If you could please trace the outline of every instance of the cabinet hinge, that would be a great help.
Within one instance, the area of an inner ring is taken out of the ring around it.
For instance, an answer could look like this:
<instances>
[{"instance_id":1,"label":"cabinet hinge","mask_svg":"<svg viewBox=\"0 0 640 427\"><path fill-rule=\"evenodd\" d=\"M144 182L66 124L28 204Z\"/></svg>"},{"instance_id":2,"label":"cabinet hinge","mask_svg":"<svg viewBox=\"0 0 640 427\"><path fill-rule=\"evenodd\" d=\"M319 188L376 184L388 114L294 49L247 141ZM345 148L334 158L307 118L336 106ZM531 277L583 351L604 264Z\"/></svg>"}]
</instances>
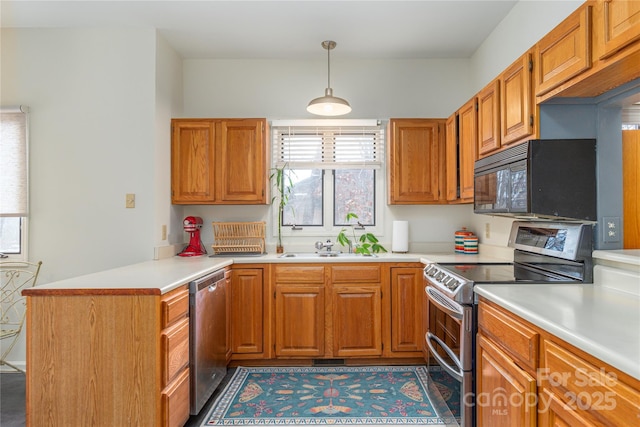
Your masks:
<instances>
[{"instance_id":1,"label":"cabinet hinge","mask_svg":"<svg viewBox=\"0 0 640 427\"><path fill-rule=\"evenodd\" d=\"M532 115L531 114L529 123L532 128L534 125L534 116Z\"/></svg>"},{"instance_id":2,"label":"cabinet hinge","mask_svg":"<svg viewBox=\"0 0 640 427\"><path fill-rule=\"evenodd\" d=\"M476 100L475 105L475 111L478 112L479 110L479 104Z\"/></svg>"},{"instance_id":3,"label":"cabinet hinge","mask_svg":"<svg viewBox=\"0 0 640 427\"><path fill-rule=\"evenodd\" d=\"M273 296L275 300L276 298L276 292L274 290Z\"/></svg>"},{"instance_id":4,"label":"cabinet hinge","mask_svg":"<svg viewBox=\"0 0 640 427\"><path fill-rule=\"evenodd\" d=\"M532 72L533 70L533 60L530 59L529 62L528 68L529 66L529 71Z\"/></svg>"}]
</instances>

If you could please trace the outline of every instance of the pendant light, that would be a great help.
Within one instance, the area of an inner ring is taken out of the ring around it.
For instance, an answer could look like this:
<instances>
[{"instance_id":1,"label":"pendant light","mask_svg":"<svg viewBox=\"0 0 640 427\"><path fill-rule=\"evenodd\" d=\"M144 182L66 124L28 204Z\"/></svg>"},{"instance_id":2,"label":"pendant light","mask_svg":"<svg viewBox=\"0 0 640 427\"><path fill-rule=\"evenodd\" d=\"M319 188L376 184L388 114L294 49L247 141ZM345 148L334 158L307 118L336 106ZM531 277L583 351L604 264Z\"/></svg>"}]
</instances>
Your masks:
<instances>
[{"instance_id":1,"label":"pendant light","mask_svg":"<svg viewBox=\"0 0 640 427\"><path fill-rule=\"evenodd\" d=\"M328 84L324 96L316 98L309 102L307 107L307 111L313 114L325 116L337 116L349 113L352 109L348 102L344 99L333 96L333 91L330 84L330 50L336 47L336 41L322 41L322 47L327 50L328 68Z\"/></svg>"}]
</instances>

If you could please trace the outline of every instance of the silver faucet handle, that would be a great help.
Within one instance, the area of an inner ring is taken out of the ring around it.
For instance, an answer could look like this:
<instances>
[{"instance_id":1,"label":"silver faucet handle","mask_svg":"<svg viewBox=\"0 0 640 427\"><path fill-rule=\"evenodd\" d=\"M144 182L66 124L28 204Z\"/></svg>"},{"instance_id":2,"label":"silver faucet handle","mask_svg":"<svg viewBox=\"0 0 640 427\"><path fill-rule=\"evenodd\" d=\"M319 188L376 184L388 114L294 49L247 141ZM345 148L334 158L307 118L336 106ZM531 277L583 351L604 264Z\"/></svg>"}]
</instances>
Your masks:
<instances>
[{"instance_id":1,"label":"silver faucet handle","mask_svg":"<svg viewBox=\"0 0 640 427\"><path fill-rule=\"evenodd\" d=\"M318 250L320 250L324 248L324 243L321 241L316 241L315 244L315 248Z\"/></svg>"}]
</instances>

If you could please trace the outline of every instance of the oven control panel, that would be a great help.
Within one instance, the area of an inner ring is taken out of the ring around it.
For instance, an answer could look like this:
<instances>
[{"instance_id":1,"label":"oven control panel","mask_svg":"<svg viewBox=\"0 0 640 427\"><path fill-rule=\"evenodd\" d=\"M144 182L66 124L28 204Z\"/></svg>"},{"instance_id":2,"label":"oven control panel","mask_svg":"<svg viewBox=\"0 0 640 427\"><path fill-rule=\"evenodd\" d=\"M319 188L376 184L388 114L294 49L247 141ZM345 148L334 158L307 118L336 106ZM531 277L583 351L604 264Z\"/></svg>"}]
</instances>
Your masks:
<instances>
[{"instance_id":1,"label":"oven control panel","mask_svg":"<svg viewBox=\"0 0 640 427\"><path fill-rule=\"evenodd\" d=\"M436 264L428 264L424 269L424 277L431 285L436 287L454 300L461 303L469 303L465 300L471 291L473 284L469 281Z\"/></svg>"}]
</instances>

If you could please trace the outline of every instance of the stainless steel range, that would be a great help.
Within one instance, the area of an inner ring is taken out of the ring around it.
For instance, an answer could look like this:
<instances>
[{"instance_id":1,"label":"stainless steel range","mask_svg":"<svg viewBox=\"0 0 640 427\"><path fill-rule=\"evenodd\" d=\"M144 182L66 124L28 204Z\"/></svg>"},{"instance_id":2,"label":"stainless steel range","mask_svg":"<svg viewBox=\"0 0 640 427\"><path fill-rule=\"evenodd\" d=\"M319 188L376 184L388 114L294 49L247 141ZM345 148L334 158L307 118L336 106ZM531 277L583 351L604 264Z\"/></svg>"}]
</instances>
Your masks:
<instances>
[{"instance_id":1,"label":"stainless steel range","mask_svg":"<svg viewBox=\"0 0 640 427\"><path fill-rule=\"evenodd\" d=\"M475 426L474 394L475 370L475 336L477 332L476 298L473 291L475 284L489 283L497 284L574 283L593 283L592 251L593 247L592 225L576 223L530 222L515 221L512 226L508 245L514 249L514 263L432 263L425 266L424 273L426 288L428 331L425 337L430 354L428 367L446 372L461 383L460 426Z\"/></svg>"}]
</instances>

